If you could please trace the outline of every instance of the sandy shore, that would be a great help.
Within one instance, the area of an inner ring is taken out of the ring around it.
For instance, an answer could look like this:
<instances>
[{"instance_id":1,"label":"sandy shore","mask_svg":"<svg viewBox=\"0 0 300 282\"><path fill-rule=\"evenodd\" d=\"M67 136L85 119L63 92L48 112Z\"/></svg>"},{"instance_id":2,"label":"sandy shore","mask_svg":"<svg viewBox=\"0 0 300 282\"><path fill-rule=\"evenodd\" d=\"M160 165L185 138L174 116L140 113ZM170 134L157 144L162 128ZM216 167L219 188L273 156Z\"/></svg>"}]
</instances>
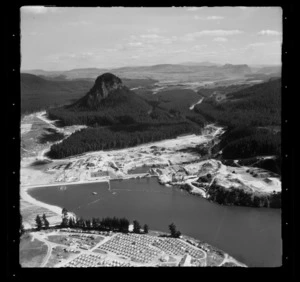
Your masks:
<instances>
[{"instance_id":1,"label":"sandy shore","mask_svg":"<svg viewBox=\"0 0 300 282\"><path fill-rule=\"evenodd\" d=\"M21 187L20 191L20 195L23 200L36 206L45 208L61 216L62 208L57 206L47 204L39 201L30 196L27 192L29 188L27 187Z\"/></svg>"}]
</instances>

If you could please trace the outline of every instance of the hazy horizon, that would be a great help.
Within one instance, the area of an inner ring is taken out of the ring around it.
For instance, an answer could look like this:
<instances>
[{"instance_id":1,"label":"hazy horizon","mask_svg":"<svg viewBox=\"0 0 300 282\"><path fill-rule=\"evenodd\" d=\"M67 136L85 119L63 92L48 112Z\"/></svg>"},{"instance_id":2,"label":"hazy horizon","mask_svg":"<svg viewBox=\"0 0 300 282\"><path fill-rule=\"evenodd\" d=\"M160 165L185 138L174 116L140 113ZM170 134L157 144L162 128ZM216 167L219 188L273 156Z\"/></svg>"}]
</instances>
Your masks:
<instances>
[{"instance_id":1,"label":"hazy horizon","mask_svg":"<svg viewBox=\"0 0 300 282\"><path fill-rule=\"evenodd\" d=\"M65 8L34 6L21 7L21 71L38 69L49 71L62 71L85 68L114 69L112 68L147 66L162 64L174 64L209 62L219 64L246 64L251 66L258 65L281 65L282 23L282 11L280 7L211 7L139 8Z\"/></svg>"},{"instance_id":2,"label":"hazy horizon","mask_svg":"<svg viewBox=\"0 0 300 282\"><path fill-rule=\"evenodd\" d=\"M142 65L129 65L125 66L108 68L102 67L92 67L94 66L79 68L81 67L69 69L54 70L52 69L21 69L21 72L30 71L39 70L47 72L61 72L74 70L85 69L114 69L123 68L142 67L148 67L158 65L163 65L163 62L162 64L158 64ZM272 67L281 66L281 63L277 63L279 64L246 64L250 67L268 67L268 66ZM172 65L182 65L186 62L181 62L183 63L177 63ZM220 65L230 64L232 63L228 62L227 63L221 64ZM213 62L204 61L204 62L218 64ZM196 64L199 63L203 63L201 62L192 62ZM242 64L231 64L233 65L244 65Z\"/></svg>"}]
</instances>

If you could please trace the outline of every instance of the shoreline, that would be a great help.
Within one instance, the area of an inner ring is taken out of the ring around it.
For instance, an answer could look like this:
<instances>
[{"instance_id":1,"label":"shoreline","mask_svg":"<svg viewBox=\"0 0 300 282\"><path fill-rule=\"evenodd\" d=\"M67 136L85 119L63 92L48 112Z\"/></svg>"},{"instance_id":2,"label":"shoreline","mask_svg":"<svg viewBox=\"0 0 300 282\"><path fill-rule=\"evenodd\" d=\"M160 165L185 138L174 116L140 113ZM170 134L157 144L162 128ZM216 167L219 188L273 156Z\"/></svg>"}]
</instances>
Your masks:
<instances>
[{"instance_id":1,"label":"shoreline","mask_svg":"<svg viewBox=\"0 0 300 282\"><path fill-rule=\"evenodd\" d=\"M21 170L24 170L24 179L23 183L29 183L29 185L19 185L21 199L33 205L33 213L38 212L39 207L45 208L58 216L53 216L52 224L55 222L61 222L61 215L62 207L52 205L39 201L31 196L28 192L31 189L43 187L55 187L73 185L82 185L107 182L115 180L118 181L125 181L131 179L140 179L150 177L160 177L157 175L153 175L148 173L134 174L127 174L127 171L134 166L134 168L142 166L148 162L155 164L161 164L165 165L162 169L175 166L198 166L193 162L201 162L201 160L197 160L193 157L184 155L182 160L176 150L187 148L190 144L192 148L197 144L203 143L219 137L224 131L222 127L211 125L206 132L204 131L202 135L191 135L185 138L177 138L148 143L133 147L115 150L89 152L76 156L58 160L57 162L74 161L81 158L96 157L100 154L104 163L99 164L102 166L110 162L120 161L118 158L120 153L130 156L133 156L137 159L131 158L121 160L126 164L122 168L121 173L112 174L114 179L106 177L100 177L94 180L82 174L78 181L72 182L59 182L53 183L55 174L46 174L41 170L37 170L34 174L30 165L30 159L26 158L21 163ZM152 162L152 156L153 152L147 148L151 146L161 146L159 147L170 149L171 153L178 154L175 159L169 159L170 154L163 153ZM220 205L216 202L203 197L203 195L193 191L186 191L192 196L199 196L212 203ZM182 189L174 183L165 183L158 181L162 186L170 186L174 189ZM39 151L37 158L45 158ZM201 241L201 239L194 238L192 239ZM225 172L225 166L221 173ZM69 177L69 180L73 180L72 177ZM232 168L226 165L226 168ZM186 237L190 237L189 236L182 234ZM188 159L188 164L185 163ZM31 226L35 225L32 222ZM238 170L234 168L236 172ZM221 250L225 254L229 255ZM37 184L39 182L42 184Z\"/></svg>"},{"instance_id":2,"label":"shoreline","mask_svg":"<svg viewBox=\"0 0 300 282\"><path fill-rule=\"evenodd\" d=\"M45 208L61 217L61 215L62 207L52 205L39 201L32 197L27 193L28 190L41 187L47 187L47 185L42 185L44 186L25 187L19 192L21 192L21 196L23 200L32 204L35 206L37 206ZM201 242L212 248L214 250L220 251L224 256L224 260L222 264L226 263L227 262L233 262L237 264L241 267L248 267L247 265L239 261L221 249L218 248L208 243L203 241L199 238L195 238L185 234L182 234L182 239L195 241L199 243ZM148 233L155 233L159 235L170 235L167 233L162 231L156 230L149 230L150 232ZM102 183L107 181L98 181L96 182L92 182L95 183ZM86 184L91 183L89 182L87 183L76 183L79 184ZM50 185L54 187L56 186L60 186L62 185L58 185L54 184L56 185ZM52 221L52 224L58 223L61 221L56 221L58 222L53 223ZM123 179L113 179L116 180L125 180ZM165 185L160 184L164 187ZM174 188L177 189L177 187ZM138 178L133 178L136 179Z\"/></svg>"},{"instance_id":3,"label":"shoreline","mask_svg":"<svg viewBox=\"0 0 300 282\"><path fill-rule=\"evenodd\" d=\"M121 181L129 179L139 179L149 177L157 177L152 175L146 176L149 174L147 173L143 174L141 174L133 175L129 177L125 178L111 179L102 179L91 181L68 182L62 183L43 184L31 185L20 185L20 195L23 200L35 206L45 208L57 214L57 215L61 215L61 212L62 208L57 206L48 204L38 200L32 197L28 192L28 190L36 188L47 187L65 186L72 185L88 184L97 183L101 183L108 182L116 180L117 181Z\"/></svg>"},{"instance_id":4,"label":"shoreline","mask_svg":"<svg viewBox=\"0 0 300 282\"><path fill-rule=\"evenodd\" d=\"M61 216L61 210L59 207L47 204L39 201L35 199L28 194L28 190L41 187L50 187L70 185L76 185L92 183L99 183L108 182L112 180L118 180L120 181L130 179L137 179L147 177L158 176L154 175L149 175L149 173L143 173L139 174L133 174L121 175L121 177L112 179L106 177L95 180L90 180L84 179L74 182L68 182L46 183L50 179L45 179L39 184L24 184L19 186L21 199L35 206L45 208ZM152 146L163 146L167 143L180 141L182 137L177 137L177 138L162 140L155 142L151 142L143 144L133 147L114 150L110 150L103 152L106 155L130 152ZM57 128L52 120L48 119L45 115L47 111L37 111L39 112L31 113L28 117L34 116L46 123L50 126ZM84 156L86 158L98 155L102 151L92 151L82 154L73 156L58 160L59 162L63 162L69 160L75 160ZM223 127L218 127L213 124L210 124L206 126L209 128L213 127L215 130L211 133L211 138L215 138L216 136L224 133ZM26 158L25 161L21 160L21 170L24 169L28 170L27 175L30 174L31 169L28 162L30 158ZM51 144L46 149L44 148L36 157L32 157L33 159L37 157L40 158L45 159L44 153L50 148ZM199 135L191 134L192 137L195 138L203 137L203 134ZM21 126L23 121L27 116L24 116L21 121ZM38 169L37 172L44 173ZM43 178L43 175L39 176ZM61 140L57 142L61 142ZM159 183L163 185L163 183Z\"/></svg>"}]
</instances>

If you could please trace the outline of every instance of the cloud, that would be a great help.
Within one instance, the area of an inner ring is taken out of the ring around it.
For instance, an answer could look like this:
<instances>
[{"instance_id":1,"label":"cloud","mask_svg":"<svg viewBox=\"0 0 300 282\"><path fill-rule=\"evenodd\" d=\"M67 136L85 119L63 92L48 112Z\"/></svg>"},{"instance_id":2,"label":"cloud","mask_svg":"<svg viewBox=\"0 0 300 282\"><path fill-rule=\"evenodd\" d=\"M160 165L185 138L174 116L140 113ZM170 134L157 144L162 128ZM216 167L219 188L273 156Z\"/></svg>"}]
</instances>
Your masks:
<instances>
[{"instance_id":1,"label":"cloud","mask_svg":"<svg viewBox=\"0 0 300 282\"><path fill-rule=\"evenodd\" d=\"M58 12L61 10L58 8L54 7L36 6L25 6L21 7L21 12L23 12L33 14L44 14L50 12Z\"/></svg>"},{"instance_id":2,"label":"cloud","mask_svg":"<svg viewBox=\"0 0 300 282\"><path fill-rule=\"evenodd\" d=\"M249 44L243 48L241 49L244 50L253 50L251 49L260 50L274 50L274 48L279 48L280 51L281 45L281 41L272 41L270 42L257 42Z\"/></svg>"},{"instance_id":3,"label":"cloud","mask_svg":"<svg viewBox=\"0 0 300 282\"><path fill-rule=\"evenodd\" d=\"M82 60L91 59L95 58L98 54L93 52L78 52L74 53L73 52L69 53L65 53L55 54L47 57L56 59L55 58L59 60L71 60L69 59Z\"/></svg>"},{"instance_id":4,"label":"cloud","mask_svg":"<svg viewBox=\"0 0 300 282\"><path fill-rule=\"evenodd\" d=\"M71 26L84 26L93 24L89 21L87 21L81 20L83 21L78 21L68 22L67 24Z\"/></svg>"},{"instance_id":5,"label":"cloud","mask_svg":"<svg viewBox=\"0 0 300 282\"><path fill-rule=\"evenodd\" d=\"M203 8L201 7L188 7L186 10L186 11L193 12L197 11Z\"/></svg>"},{"instance_id":6,"label":"cloud","mask_svg":"<svg viewBox=\"0 0 300 282\"><path fill-rule=\"evenodd\" d=\"M203 45L194 45L192 48L192 50L201 50L205 47L207 47L207 45L205 44L201 44Z\"/></svg>"},{"instance_id":7,"label":"cloud","mask_svg":"<svg viewBox=\"0 0 300 282\"><path fill-rule=\"evenodd\" d=\"M280 32L273 30L262 30L256 34L260 35L275 36L281 35L281 32Z\"/></svg>"},{"instance_id":8,"label":"cloud","mask_svg":"<svg viewBox=\"0 0 300 282\"><path fill-rule=\"evenodd\" d=\"M105 52L109 52L107 53L114 52L118 51L118 49L116 48L107 48L102 50Z\"/></svg>"},{"instance_id":9,"label":"cloud","mask_svg":"<svg viewBox=\"0 0 300 282\"><path fill-rule=\"evenodd\" d=\"M162 33L166 31L166 30L159 28L150 28L146 31L150 33Z\"/></svg>"},{"instance_id":10,"label":"cloud","mask_svg":"<svg viewBox=\"0 0 300 282\"><path fill-rule=\"evenodd\" d=\"M140 56L138 55L133 55L131 56L130 57L130 58L135 60L140 58Z\"/></svg>"},{"instance_id":11,"label":"cloud","mask_svg":"<svg viewBox=\"0 0 300 282\"><path fill-rule=\"evenodd\" d=\"M189 51L186 49L180 49L178 50L169 50L168 53L176 54L181 53L185 53Z\"/></svg>"},{"instance_id":12,"label":"cloud","mask_svg":"<svg viewBox=\"0 0 300 282\"><path fill-rule=\"evenodd\" d=\"M221 20L225 18L221 16L206 16L206 17L195 15L194 18L196 20Z\"/></svg>"},{"instance_id":13,"label":"cloud","mask_svg":"<svg viewBox=\"0 0 300 282\"><path fill-rule=\"evenodd\" d=\"M213 39L213 41L218 42L226 42L229 40L227 38L221 37L217 37Z\"/></svg>"},{"instance_id":14,"label":"cloud","mask_svg":"<svg viewBox=\"0 0 300 282\"><path fill-rule=\"evenodd\" d=\"M187 41L192 41L196 39L197 38L204 36L215 36L219 37L236 35L241 34L244 32L240 30L204 30L199 32L189 33L187 34L182 37L182 40Z\"/></svg>"},{"instance_id":15,"label":"cloud","mask_svg":"<svg viewBox=\"0 0 300 282\"><path fill-rule=\"evenodd\" d=\"M136 47L143 46L143 43L141 42L129 42L128 45L131 46Z\"/></svg>"},{"instance_id":16,"label":"cloud","mask_svg":"<svg viewBox=\"0 0 300 282\"><path fill-rule=\"evenodd\" d=\"M159 35L157 34L144 34L140 35L131 35L130 38L130 42L127 44L132 47L141 46L142 44L150 46L148 45L150 44L170 44L179 39L175 36L168 37Z\"/></svg>"},{"instance_id":17,"label":"cloud","mask_svg":"<svg viewBox=\"0 0 300 282\"><path fill-rule=\"evenodd\" d=\"M33 36L35 36L39 34L38 32L32 31L33 32L29 32L28 35Z\"/></svg>"},{"instance_id":18,"label":"cloud","mask_svg":"<svg viewBox=\"0 0 300 282\"><path fill-rule=\"evenodd\" d=\"M257 47L264 46L267 44L263 42L258 42L256 43L252 43L247 46L247 48Z\"/></svg>"},{"instance_id":19,"label":"cloud","mask_svg":"<svg viewBox=\"0 0 300 282\"><path fill-rule=\"evenodd\" d=\"M141 38L152 39L164 38L162 36L155 34L143 34L145 35L140 35Z\"/></svg>"},{"instance_id":20,"label":"cloud","mask_svg":"<svg viewBox=\"0 0 300 282\"><path fill-rule=\"evenodd\" d=\"M225 18L221 16L220 16L209 16L208 15L207 20L220 20Z\"/></svg>"}]
</instances>

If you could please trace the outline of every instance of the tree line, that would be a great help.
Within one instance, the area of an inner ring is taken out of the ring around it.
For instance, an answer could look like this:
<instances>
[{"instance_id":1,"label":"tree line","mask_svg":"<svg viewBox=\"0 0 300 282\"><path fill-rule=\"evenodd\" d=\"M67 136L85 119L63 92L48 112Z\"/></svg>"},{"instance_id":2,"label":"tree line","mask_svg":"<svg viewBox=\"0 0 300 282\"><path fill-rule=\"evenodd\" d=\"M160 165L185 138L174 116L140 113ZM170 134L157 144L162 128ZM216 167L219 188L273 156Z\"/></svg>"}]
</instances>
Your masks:
<instances>
[{"instance_id":1,"label":"tree line","mask_svg":"<svg viewBox=\"0 0 300 282\"><path fill-rule=\"evenodd\" d=\"M107 217L100 219L100 218L84 219L80 217L73 217L68 215L67 209L63 208L62 211L62 217L61 228L78 228L91 230L108 231L116 231L125 233L129 233L129 227L130 223L128 219L124 217L123 218L111 217ZM142 233L141 230L142 228L140 224L137 220L133 220L133 233ZM146 223L143 227L144 233L148 233L149 229L148 225Z\"/></svg>"},{"instance_id":2,"label":"tree line","mask_svg":"<svg viewBox=\"0 0 300 282\"><path fill-rule=\"evenodd\" d=\"M44 213L42 217L39 215L37 215L35 220L36 224L37 230L41 230L42 228L47 229L49 228L49 221L47 219L45 214Z\"/></svg>"},{"instance_id":3,"label":"tree line","mask_svg":"<svg viewBox=\"0 0 300 282\"><path fill-rule=\"evenodd\" d=\"M112 217L106 217L101 219L93 217L91 220L78 217L73 217L68 215L68 211L65 207L62 210L62 221L60 225L61 228L78 228L86 230L111 231L115 231L125 233L129 233L129 227L130 223L128 219L124 217L122 218ZM44 213L43 216L37 215L35 219L36 225L36 230L40 231L40 230L44 229L45 230L49 229L49 221ZM134 219L133 224L133 233L140 234L142 233L147 234L149 231L149 226L146 224L143 225L143 232L142 227L138 221ZM174 223L169 224L170 236L174 238L178 238L181 236L181 232L177 230L177 228ZM20 236L24 235L25 229L22 220L22 215L20 215Z\"/></svg>"},{"instance_id":4,"label":"tree line","mask_svg":"<svg viewBox=\"0 0 300 282\"><path fill-rule=\"evenodd\" d=\"M69 137L63 140L61 143L52 145L50 151L48 152L48 156L55 159L63 158L91 151L118 149L136 146L143 143L159 141L165 139L175 138L179 135L189 133L200 133L201 129L197 126L189 122L180 122L182 123L170 124L161 124L154 126L152 124L124 126L117 126L110 128L89 128L83 129L74 133Z\"/></svg>"},{"instance_id":5,"label":"tree line","mask_svg":"<svg viewBox=\"0 0 300 282\"><path fill-rule=\"evenodd\" d=\"M254 194L246 192L242 189L231 187L230 189L217 185L213 183L207 192L209 199L219 204L228 205L236 205L254 207L278 208L281 208L281 192L277 192L275 191L271 194Z\"/></svg>"},{"instance_id":6,"label":"tree line","mask_svg":"<svg viewBox=\"0 0 300 282\"><path fill-rule=\"evenodd\" d=\"M130 223L128 219L124 217L123 218L111 217L106 217L101 219L93 217L91 220L87 219L84 219L80 217L73 217L68 215L68 211L65 207L62 210L62 217L61 228L77 228L93 230L106 231L115 231L119 232L128 233L129 231L129 227ZM171 237L178 238L181 236L181 232L177 230L177 229L174 223L170 223L169 228ZM142 227L138 221L134 219L133 224L133 233L142 234ZM146 234L149 232L149 227L146 223L143 226L143 233Z\"/></svg>"}]
</instances>

